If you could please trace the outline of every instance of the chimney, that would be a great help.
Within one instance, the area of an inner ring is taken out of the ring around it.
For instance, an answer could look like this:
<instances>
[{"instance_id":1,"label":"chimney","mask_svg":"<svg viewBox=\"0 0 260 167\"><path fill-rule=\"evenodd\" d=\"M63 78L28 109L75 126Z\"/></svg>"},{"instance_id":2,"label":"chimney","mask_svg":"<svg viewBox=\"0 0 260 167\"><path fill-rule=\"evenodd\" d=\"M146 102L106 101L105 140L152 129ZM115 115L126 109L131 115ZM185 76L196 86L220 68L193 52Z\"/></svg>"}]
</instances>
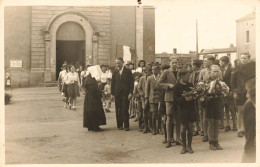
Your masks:
<instances>
[{"instance_id":1,"label":"chimney","mask_svg":"<svg viewBox=\"0 0 260 167\"><path fill-rule=\"evenodd\" d=\"M177 54L177 49L175 48L173 48L173 54Z\"/></svg>"}]
</instances>

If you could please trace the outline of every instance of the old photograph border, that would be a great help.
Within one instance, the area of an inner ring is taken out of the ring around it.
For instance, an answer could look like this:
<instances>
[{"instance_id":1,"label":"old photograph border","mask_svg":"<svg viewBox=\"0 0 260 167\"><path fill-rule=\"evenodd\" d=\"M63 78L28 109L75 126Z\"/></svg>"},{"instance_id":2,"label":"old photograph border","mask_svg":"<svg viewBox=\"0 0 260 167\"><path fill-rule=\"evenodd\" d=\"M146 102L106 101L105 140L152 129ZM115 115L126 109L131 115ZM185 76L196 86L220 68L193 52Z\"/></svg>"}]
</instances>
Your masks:
<instances>
[{"instance_id":1,"label":"old photograph border","mask_svg":"<svg viewBox=\"0 0 260 167\"><path fill-rule=\"evenodd\" d=\"M1 134L0 139L0 155L1 161L0 166L87 166L82 164L6 164L5 147L5 114L4 91L4 78L5 74L4 65L5 60L4 51L4 11L6 7L11 6L127 6L150 5L155 7L159 4L171 1L172 0L141 0L142 4L138 4L138 0L55 0L57 1L49 0L0 0L0 63L0 82L2 83L0 87L0 94L3 94L0 97L0 130ZM252 164L233 163L228 164L222 163L199 163L175 164L177 163L165 164L160 163L156 164L147 164L149 163L141 164L127 164L127 162L124 164L86 164L89 165L94 166L98 165L103 166L103 165L108 166L143 166L184 166L190 165L197 166L217 166L221 165L226 166L247 166L247 167L260 165L259 158L259 153L260 149L259 145L260 137L259 139L260 130L259 125L260 117L258 113L259 105L259 77L260 67L256 65L256 100L256 142L257 150L256 163ZM256 63L257 65L259 61L258 55L260 55L260 2L259 0L256 6L256 51L255 55ZM205 0L202 0L201 3L205 2ZM192 13L187 13L188 16ZM182 1L180 0L173 0L176 1ZM234 1L230 1L231 4ZM239 0L236 2L239 3Z\"/></svg>"}]
</instances>

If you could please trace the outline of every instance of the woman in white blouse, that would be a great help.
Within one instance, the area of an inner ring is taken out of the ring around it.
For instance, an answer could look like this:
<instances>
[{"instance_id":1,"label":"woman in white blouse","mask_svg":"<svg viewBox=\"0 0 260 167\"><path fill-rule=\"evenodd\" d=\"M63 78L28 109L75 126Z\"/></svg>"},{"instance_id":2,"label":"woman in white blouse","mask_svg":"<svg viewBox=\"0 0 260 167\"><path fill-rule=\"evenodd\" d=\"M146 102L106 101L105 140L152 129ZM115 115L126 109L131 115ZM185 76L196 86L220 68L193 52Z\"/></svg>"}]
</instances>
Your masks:
<instances>
[{"instance_id":1,"label":"woman in white blouse","mask_svg":"<svg viewBox=\"0 0 260 167\"><path fill-rule=\"evenodd\" d=\"M140 60L138 64L138 67L135 72L143 73L146 65L146 62L144 60Z\"/></svg>"},{"instance_id":2,"label":"woman in white blouse","mask_svg":"<svg viewBox=\"0 0 260 167\"><path fill-rule=\"evenodd\" d=\"M79 77L78 73L75 71L75 67L73 66L71 66L70 69L71 70L67 75L67 85L68 83L67 87L69 100L69 109L73 109L75 112L76 108L75 106L76 102L76 97L79 97L80 95L79 90L80 86Z\"/></svg>"}]
</instances>

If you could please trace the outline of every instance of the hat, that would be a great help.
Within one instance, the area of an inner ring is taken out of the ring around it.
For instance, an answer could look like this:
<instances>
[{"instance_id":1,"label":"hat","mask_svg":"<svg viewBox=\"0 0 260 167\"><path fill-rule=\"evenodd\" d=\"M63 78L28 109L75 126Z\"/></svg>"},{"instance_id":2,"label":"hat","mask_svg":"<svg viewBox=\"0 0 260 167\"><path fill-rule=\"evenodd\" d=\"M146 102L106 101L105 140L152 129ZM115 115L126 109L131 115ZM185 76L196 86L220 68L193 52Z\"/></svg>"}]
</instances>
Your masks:
<instances>
[{"instance_id":1,"label":"hat","mask_svg":"<svg viewBox=\"0 0 260 167\"><path fill-rule=\"evenodd\" d=\"M242 65L241 72L242 76L245 82L249 80L250 79L254 78L256 74L256 68L255 70L256 65L255 61L252 61L248 63L243 66Z\"/></svg>"}]
</instances>

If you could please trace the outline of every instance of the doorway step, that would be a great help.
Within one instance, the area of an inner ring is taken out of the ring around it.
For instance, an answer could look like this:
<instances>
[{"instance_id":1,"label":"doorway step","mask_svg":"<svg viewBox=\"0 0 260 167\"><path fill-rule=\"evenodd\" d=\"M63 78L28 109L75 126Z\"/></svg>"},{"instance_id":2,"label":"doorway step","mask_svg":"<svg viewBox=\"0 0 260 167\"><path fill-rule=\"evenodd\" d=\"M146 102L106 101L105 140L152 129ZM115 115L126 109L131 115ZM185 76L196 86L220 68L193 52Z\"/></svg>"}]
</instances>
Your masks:
<instances>
[{"instance_id":1,"label":"doorway step","mask_svg":"<svg viewBox=\"0 0 260 167\"><path fill-rule=\"evenodd\" d=\"M49 82L38 83L37 86L38 87L57 87L58 83L58 81L51 81Z\"/></svg>"}]
</instances>

